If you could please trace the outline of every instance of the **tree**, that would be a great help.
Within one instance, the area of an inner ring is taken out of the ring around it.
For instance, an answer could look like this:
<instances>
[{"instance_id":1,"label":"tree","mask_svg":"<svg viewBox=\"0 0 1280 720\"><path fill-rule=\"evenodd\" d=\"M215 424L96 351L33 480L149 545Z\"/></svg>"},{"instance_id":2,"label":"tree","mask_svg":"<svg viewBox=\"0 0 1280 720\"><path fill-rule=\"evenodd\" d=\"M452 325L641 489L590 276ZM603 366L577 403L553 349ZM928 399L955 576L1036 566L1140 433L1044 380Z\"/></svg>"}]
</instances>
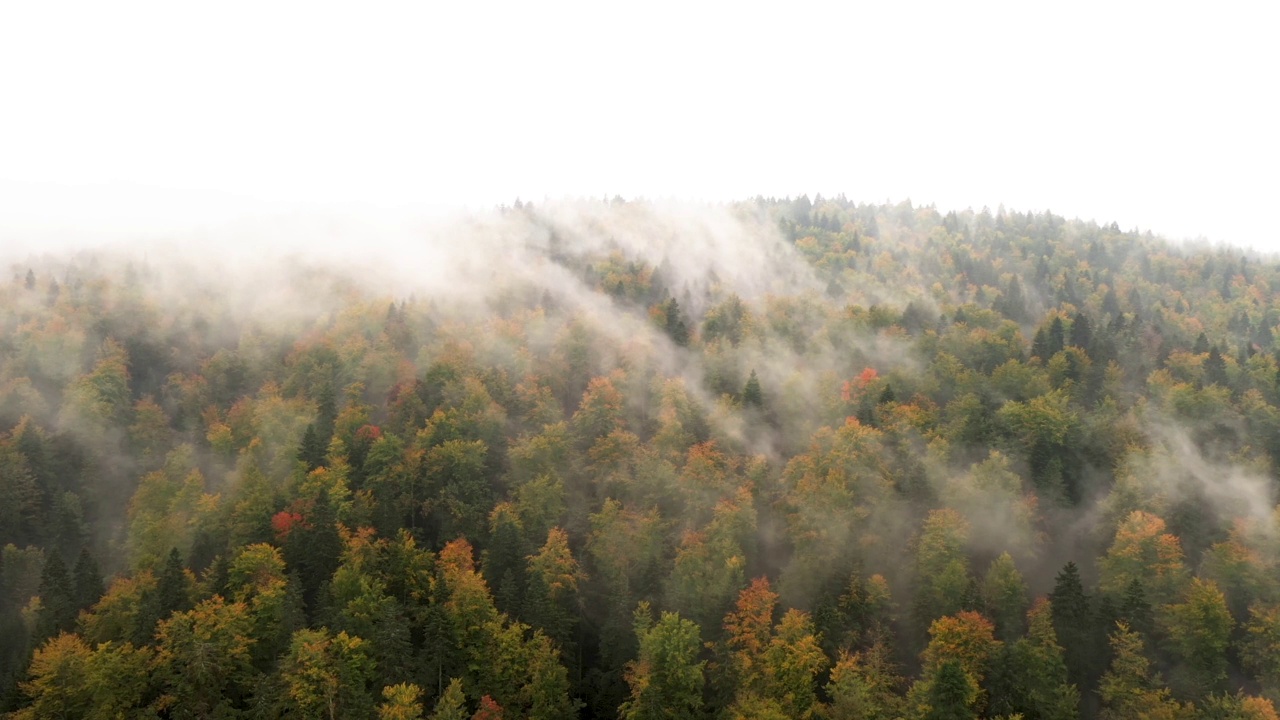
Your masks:
<instances>
[{"instance_id":1,"label":"tree","mask_svg":"<svg viewBox=\"0 0 1280 720\"><path fill-rule=\"evenodd\" d=\"M460 679L454 678L437 701L434 711L429 720L467 720L468 714L466 710L462 683Z\"/></svg>"},{"instance_id":2,"label":"tree","mask_svg":"<svg viewBox=\"0 0 1280 720\"><path fill-rule=\"evenodd\" d=\"M1229 694L1212 695L1203 700L1197 710L1197 718L1205 720L1276 720L1280 717L1271 701L1265 698L1245 695L1242 691L1233 695Z\"/></svg>"},{"instance_id":3,"label":"tree","mask_svg":"<svg viewBox=\"0 0 1280 720\"><path fill-rule=\"evenodd\" d=\"M517 510L513 504L504 502L495 506L489 515L490 533L489 547L482 554L482 569L487 584L495 591L495 601L499 609L510 614L517 614L522 607L527 583L525 564L526 555L524 529Z\"/></svg>"},{"instance_id":4,"label":"tree","mask_svg":"<svg viewBox=\"0 0 1280 720\"><path fill-rule=\"evenodd\" d=\"M1280 605L1257 603L1249 609L1249 620L1244 629L1244 637L1241 643L1241 659L1244 666L1259 683L1269 696L1280 695Z\"/></svg>"},{"instance_id":5,"label":"tree","mask_svg":"<svg viewBox=\"0 0 1280 720\"><path fill-rule=\"evenodd\" d=\"M291 571L296 571L301 581L303 599L309 615L315 613L322 585L328 581L339 565L343 544L338 529L338 521L328 490L321 489L304 517L304 521L290 531L284 545L284 557Z\"/></svg>"},{"instance_id":6,"label":"tree","mask_svg":"<svg viewBox=\"0 0 1280 720\"><path fill-rule=\"evenodd\" d=\"M471 720L502 720L503 716L503 708L487 694L480 698L476 712L473 714Z\"/></svg>"},{"instance_id":7,"label":"tree","mask_svg":"<svg viewBox=\"0 0 1280 720\"><path fill-rule=\"evenodd\" d=\"M823 711L827 720L889 720L902 715L902 699L899 693L903 683L892 664L888 647L882 643L878 642L865 652L850 655L842 652L832 670L825 691L831 701Z\"/></svg>"},{"instance_id":8,"label":"tree","mask_svg":"<svg viewBox=\"0 0 1280 720\"><path fill-rule=\"evenodd\" d=\"M1099 587L1104 592L1117 595L1122 594L1133 579L1139 579L1155 603L1168 603L1178 597L1186 583L1188 572L1184 563L1181 545L1177 537L1166 532L1165 520L1141 510L1133 510L1117 528L1114 541L1100 562L1101 577Z\"/></svg>"},{"instance_id":9,"label":"tree","mask_svg":"<svg viewBox=\"0 0 1280 720\"><path fill-rule=\"evenodd\" d=\"M1069 680L1078 687L1087 687L1095 676L1096 656L1094 645L1093 620L1089 599L1084 590L1077 567L1074 562L1068 562L1057 575L1054 590L1050 593L1051 613L1055 635L1062 646Z\"/></svg>"},{"instance_id":10,"label":"tree","mask_svg":"<svg viewBox=\"0 0 1280 720\"><path fill-rule=\"evenodd\" d=\"M793 608L788 610L776 626L768 648L762 658L767 678L764 696L775 701L788 718L804 720L811 718L817 705L815 678L829 665L814 631L812 620L808 614Z\"/></svg>"},{"instance_id":11,"label":"tree","mask_svg":"<svg viewBox=\"0 0 1280 720\"><path fill-rule=\"evenodd\" d=\"M37 720L41 718L85 717L93 707L93 699L88 680L91 651L81 638L73 634L61 633L40 647L35 653L28 670L29 679L21 684L21 689L31 701L31 705L15 714L15 720Z\"/></svg>"},{"instance_id":12,"label":"tree","mask_svg":"<svg viewBox=\"0 0 1280 720\"><path fill-rule=\"evenodd\" d=\"M285 689L285 706L304 717L334 719L350 717L368 717L373 709L367 686L374 673L374 663L367 657L363 640L341 632L334 636L324 628L317 630L303 629L294 633L288 654L281 663L280 673Z\"/></svg>"},{"instance_id":13,"label":"tree","mask_svg":"<svg viewBox=\"0 0 1280 720\"><path fill-rule=\"evenodd\" d=\"M526 597L526 608L523 614L533 627L542 629L558 646L567 662L576 656L577 644L575 634L580 607L579 585L587 578L570 550L568 533L559 528L551 528L546 541L538 553L528 558L529 590Z\"/></svg>"},{"instance_id":14,"label":"tree","mask_svg":"<svg viewBox=\"0 0 1280 720\"><path fill-rule=\"evenodd\" d=\"M1212 581L1193 578L1184 595L1183 602L1164 606L1161 610L1161 622L1175 655L1180 661L1179 671L1187 677L1183 683L1194 697L1201 697L1222 688L1227 678L1227 650L1234 625L1223 594Z\"/></svg>"},{"instance_id":15,"label":"tree","mask_svg":"<svg viewBox=\"0 0 1280 720\"><path fill-rule=\"evenodd\" d=\"M760 577L755 579L740 593L734 609L727 614L724 620L725 639L724 644L729 656L730 669L736 679L736 686L759 691L765 677L759 665L771 638L774 612L778 597L772 590L768 578Z\"/></svg>"},{"instance_id":16,"label":"tree","mask_svg":"<svg viewBox=\"0 0 1280 720\"><path fill-rule=\"evenodd\" d=\"M701 648L699 629L693 622L680 618L678 613L663 612L658 622L654 624L648 604L642 601L635 612L635 629L639 650L639 657L627 665L626 680L630 689L630 697L618 710L623 720L650 720L697 717L702 713L705 662L698 659Z\"/></svg>"},{"instance_id":17,"label":"tree","mask_svg":"<svg viewBox=\"0 0 1280 720\"><path fill-rule=\"evenodd\" d=\"M750 373L742 392L742 400L744 407L760 409L763 408L764 402L762 392L758 378L754 369Z\"/></svg>"},{"instance_id":18,"label":"tree","mask_svg":"<svg viewBox=\"0 0 1280 720\"><path fill-rule=\"evenodd\" d=\"M978 690L973 680L957 661L946 661L939 666L930 682L927 703L927 712L923 717L927 720L975 720L978 716L973 707L978 695Z\"/></svg>"},{"instance_id":19,"label":"tree","mask_svg":"<svg viewBox=\"0 0 1280 720\"><path fill-rule=\"evenodd\" d=\"M1051 615L1052 608L1047 599L1041 597L1027 614L1029 629L1027 636L1005 646L996 658L989 687L991 699L988 711L1006 716L1022 715L1026 717L1047 720L1069 720L1078 717L1079 693L1075 686L1069 683L1061 646L1057 642Z\"/></svg>"},{"instance_id":20,"label":"tree","mask_svg":"<svg viewBox=\"0 0 1280 720\"><path fill-rule=\"evenodd\" d=\"M683 314L674 296L663 305L663 327L672 340L677 346L684 347L689 344L689 334L688 327Z\"/></svg>"},{"instance_id":21,"label":"tree","mask_svg":"<svg viewBox=\"0 0 1280 720\"><path fill-rule=\"evenodd\" d=\"M926 628L936 618L956 613L964 608L964 598L972 582L964 554L970 531L970 525L956 510L944 508L930 511L915 543L915 565L920 584L916 593L914 609L917 623Z\"/></svg>"},{"instance_id":22,"label":"tree","mask_svg":"<svg viewBox=\"0 0 1280 720\"><path fill-rule=\"evenodd\" d=\"M102 576L97 563L89 552L87 548L83 548L78 558L72 574L73 580L73 604L77 611L86 610L99 600L105 592L105 588Z\"/></svg>"},{"instance_id":23,"label":"tree","mask_svg":"<svg viewBox=\"0 0 1280 720\"><path fill-rule=\"evenodd\" d=\"M163 692L159 704L176 716L195 717L213 717L234 712L249 695L257 676L252 665L252 622L246 606L238 602L229 604L216 595L185 612L177 612L159 624L156 634L157 648L154 665Z\"/></svg>"},{"instance_id":24,"label":"tree","mask_svg":"<svg viewBox=\"0 0 1280 720\"><path fill-rule=\"evenodd\" d=\"M422 718L423 708L421 701L422 689L415 684L407 683L385 686L382 691L383 702L377 708L377 720L418 720Z\"/></svg>"},{"instance_id":25,"label":"tree","mask_svg":"<svg viewBox=\"0 0 1280 720\"><path fill-rule=\"evenodd\" d=\"M983 601L989 615L995 621L998 637L1005 642L1011 642L1023 634L1023 621L1027 608L1027 587L1008 552L1001 554L990 566L984 579L982 589Z\"/></svg>"},{"instance_id":26,"label":"tree","mask_svg":"<svg viewBox=\"0 0 1280 720\"><path fill-rule=\"evenodd\" d=\"M60 554L56 549L48 554L41 572L39 591L40 603L33 640L38 643L59 633L73 630L77 610L73 587Z\"/></svg>"},{"instance_id":27,"label":"tree","mask_svg":"<svg viewBox=\"0 0 1280 720\"><path fill-rule=\"evenodd\" d=\"M1099 688L1102 705L1100 720L1126 720L1132 718L1148 718L1152 720L1184 720L1191 717L1190 708L1185 708L1171 698L1169 690L1163 686L1159 677L1151 673L1149 660L1143 655L1142 640L1121 622L1111 636L1112 664L1102 677Z\"/></svg>"}]
</instances>

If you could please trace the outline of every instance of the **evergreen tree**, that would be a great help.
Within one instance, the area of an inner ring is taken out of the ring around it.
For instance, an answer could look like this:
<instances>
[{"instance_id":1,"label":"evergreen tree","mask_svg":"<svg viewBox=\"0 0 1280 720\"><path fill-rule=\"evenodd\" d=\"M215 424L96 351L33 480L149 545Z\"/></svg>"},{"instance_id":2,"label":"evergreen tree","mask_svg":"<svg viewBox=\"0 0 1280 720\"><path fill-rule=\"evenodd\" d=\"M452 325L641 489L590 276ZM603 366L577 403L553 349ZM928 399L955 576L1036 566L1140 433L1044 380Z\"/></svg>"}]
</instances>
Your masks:
<instances>
[{"instance_id":1,"label":"evergreen tree","mask_svg":"<svg viewBox=\"0 0 1280 720\"><path fill-rule=\"evenodd\" d=\"M285 558L291 571L296 571L301 581L303 598L309 617L316 618L321 599L321 588L329 581L339 564L343 546L336 515L327 490L322 490L316 498L303 523L291 530L285 544Z\"/></svg>"},{"instance_id":2,"label":"evergreen tree","mask_svg":"<svg viewBox=\"0 0 1280 720\"><path fill-rule=\"evenodd\" d=\"M764 402L760 385L755 370L752 369L742 392L742 399L744 407L761 409Z\"/></svg>"},{"instance_id":3,"label":"evergreen tree","mask_svg":"<svg viewBox=\"0 0 1280 720\"><path fill-rule=\"evenodd\" d=\"M664 327L667 333L675 344L681 347L687 346L689 342L688 326L676 299L673 297L668 300L664 307Z\"/></svg>"},{"instance_id":4,"label":"evergreen tree","mask_svg":"<svg viewBox=\"0 0 1280 720\"><path fill-rule=\"evenodd\" d=\"M37 616L33 641L38 645L46 639L73 629L77 610L73 584L59 552L55 549L49 552L41 573L39 588L40 608Z\"/></svg>"},{"instance_id":5,"label":"evergreen tree","mask_svg":"<svg viewBox=\"0 0 1280 720\"><path fill-rule=\"evenodd\" d=\"M1206 333L1202 332L1197 337L1192 348L1192 353L1197 354L1204 354L1209 352L1210 346Z\"/></svg>"},{"instance_id":6,"label":"evergreen tree","mask_svg":"<svg viewBox=\"0 0 1280 720\"><path fill-rule=\"evenodd\" d=\"M160 620L166 618L174 612L187 610L190 606L190 599L187 588L187 582L185 570L181 555L176 548L172 548L166 559L165 564L157 579L156 597Z\"/></svg>"},{"instance_id":7,"label":"evergreen tree","mask_svg":"<svg viewBox=\"0 0 1280 720\"><path fill-rule=\"evenodd\" d=\"M946 661L938 668L930 684L927 701L928 709L924 717L928 720L974 720L978 717L972 706L978 695L977 689L972 680L958 661Z\"/></svg>"},{"instance_id":8,"label":"evergreen tree","mask_svg":"<svg viewBox=\"0 0 1280 720\"><path fill-rule=\"evenodd\" d=\"M1056 577L1055 586L1050 596L1054 629L1058 642L1062 645L1069 679L1076 687L1090 687L1095 670L1095 653L1093 639L1093 615L1079 575L1078 569L1074 562L1068 562Z\"/></svg>"},{"instance_id":9,"label":"evergreen tree","mask_svg":"<svg viewBox=\"0 0 1280 720\"><path fill-rule=\"evenodd\" d=\"M1091 324L1087 316L1083 313L1077 313L1073 319L1070 338L1070 345L1077 347L1087 352L1091 349L1093 336Z\"/></svg>"},{"instance_id":10,"label":"evergreen tree","mask_svg":"<svg viewBox=\"0 0 1280 720\"><path fill-rule=\"evenodd\" d=\"M1146 598L1144 587L1140 579L1134 578L1126 588L1119 610L1120 618L1136 633L1149 642L1153 639L1154 621L1152 606Z\"/></svg>"},{"instance_id":11,"label":"evergreen tree","mask_svg":"<svg viewBox=\"0 0 1280 720\"><path fill-rule=\"evenodd\" d=\"M1216 384L1223 387L1228 386L1228 381L1225 362L1218 348L1215 346L1209 350L1208 355L1204 363L1204 381L1206 385Z\"/></svg>"},{"instance_id":12,"label":"evergreen tree","mask_svg":"<svg viewBox=\"0 0 1280 720\"><path fill-rule=\"evenodd\" d=\"M1065 330L1063 321L1061 315L1055 315L1049 326L1046 336L1047 350L1049 354L1045 359L1051 357L1064 349L1065 345Z\"/></svg>"},{"instance_id":13,"label":"evergreen tree","mask_svg":"<svg viewBox=\"0 0 1280 720\"><path fill-rule=\"evenodd\" d=\"M102 597L105 591L104 582L97 563L86 547L80 553L73 571L73 588L74 604L77 610L87 610Z\"/></svg>"},{"instance_id":14,"label":"evergreen tree","mask_svg":"<svg viewBox=\"0 0 1280 720\"><path fill-rule=\"evenodd\" d=\"M314 470L324 465L327 451L327 445L318 432L314 423L307 426L297 454L298 459L306 464L308 471Z\"/></svg>"}]
</instances>

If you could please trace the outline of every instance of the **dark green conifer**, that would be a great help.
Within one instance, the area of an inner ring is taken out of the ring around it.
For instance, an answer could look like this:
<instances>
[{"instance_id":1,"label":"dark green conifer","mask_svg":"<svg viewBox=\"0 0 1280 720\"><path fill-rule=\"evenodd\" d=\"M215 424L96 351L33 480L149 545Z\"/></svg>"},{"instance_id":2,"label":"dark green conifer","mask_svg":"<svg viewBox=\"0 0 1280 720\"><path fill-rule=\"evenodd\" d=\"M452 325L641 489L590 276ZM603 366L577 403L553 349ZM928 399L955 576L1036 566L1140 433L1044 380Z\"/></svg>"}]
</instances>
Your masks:
<instances>
[{"instance_id":1,"label":"dark green conifer","mask_svg":"<svg viewBox=\"0 0 1280 720\"><path fill-rule=\"evenodd\" d=\"M73 584L74 604L77 610L87 610L102 597L105 591L104 582L97 563L87 549L83 547L73 571Z\"/></svg>"},{"instance_id":2,"label":"dark green conifer","mask_svg":"<svg viewBox=\"0 0 1280 720\"><path fill-rule=\"evenodd\" d=\"M73 630L77 611L72 583L60 553L56 549L49 552L42 570L39 591L41 603L37 617L33 642L37 645L60 632Z\"/></svg>"},{"instance_id":3,"label":"dark green conifer","mask_svg":"<svg viewBox=\"0 0 1280 720\"><path fill-rule=\"evenodd\" d=\"M927 720L973 720L978 717L972 706L972 701L977 692L972 681L957 661L947 661L939 667L929 687L928 700L929 710L926 716Z\"/></svg>"},{"instance_id":4,"label":"dark green conifer","mask_svg":"<svg viewBox=\"0 0 1280 720\"><path fill-rule=\"evenodd\" d=\"M761 409L764 402L761 387L755 369L751 371L742 393L742 398L744 407Z\"/></svg>"},{"instance_id":5,"label":"dark green conifer","mask_svg":"<svg viewBox=\"0 0 1280 720\"><path fill-rule=\"evenodd\" d=\"M1093 669L1092 664L1094 654L1093 619L1089 599L1085 593L1078 569L1074 562L1068 562L1057 576L1054 589L1050 595L1054 628L1063 650L1069 678L1077 687L1085 687Z\"/></svg>"}]
</instances>

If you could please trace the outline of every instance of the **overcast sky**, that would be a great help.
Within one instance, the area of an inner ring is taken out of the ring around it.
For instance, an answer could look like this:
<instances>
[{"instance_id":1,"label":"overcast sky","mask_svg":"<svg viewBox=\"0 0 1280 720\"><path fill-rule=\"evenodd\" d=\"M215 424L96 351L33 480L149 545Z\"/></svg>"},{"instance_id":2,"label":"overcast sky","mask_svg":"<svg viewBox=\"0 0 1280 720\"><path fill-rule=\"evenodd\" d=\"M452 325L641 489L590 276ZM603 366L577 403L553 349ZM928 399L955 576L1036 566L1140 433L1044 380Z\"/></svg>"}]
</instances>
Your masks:
<instances>
[{"instance_id":1,"label":"overcast sky","mask_svg":"<svg viewBox=\"0 0 1280 720\"><path fill-rule=\"evenodd\" d=\"M363 3L9 2L0 3L0 241L70 232L173 229L305 205L390 213L568 196L680 197L710 200L841 192L857 200L1039 210L1280 251L1276 198L1280 190L1280 60L1275 3L771 3L685 2L463 2Z\"/></svg>"}]
</instances>

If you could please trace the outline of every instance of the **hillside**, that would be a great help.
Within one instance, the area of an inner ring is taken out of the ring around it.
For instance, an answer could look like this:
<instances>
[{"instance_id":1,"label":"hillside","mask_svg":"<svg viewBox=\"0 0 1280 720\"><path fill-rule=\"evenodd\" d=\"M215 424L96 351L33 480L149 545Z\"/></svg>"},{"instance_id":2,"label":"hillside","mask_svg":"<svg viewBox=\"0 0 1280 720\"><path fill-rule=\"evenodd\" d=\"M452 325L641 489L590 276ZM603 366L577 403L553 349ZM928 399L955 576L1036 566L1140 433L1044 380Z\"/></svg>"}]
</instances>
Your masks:
<instances>
[{"instance_id":1,"label":"hillside","mask_svg":"<svg viewBox=\"0 0 1280 720\"><path fill-rule=\"evenodd\" d=\"M1078 717L1274 718L1280 695L1280 354L1280 260L1235 248L1183 245L1115 226L1005 210L940 214L934 208L801 198L713 206L596 200L498 208L436 227L418 243L328 252L222 256L217 250L120 247L22 258L0 285L0 704L15 717L863 718Z\"/></svg>"}]
</instances>

